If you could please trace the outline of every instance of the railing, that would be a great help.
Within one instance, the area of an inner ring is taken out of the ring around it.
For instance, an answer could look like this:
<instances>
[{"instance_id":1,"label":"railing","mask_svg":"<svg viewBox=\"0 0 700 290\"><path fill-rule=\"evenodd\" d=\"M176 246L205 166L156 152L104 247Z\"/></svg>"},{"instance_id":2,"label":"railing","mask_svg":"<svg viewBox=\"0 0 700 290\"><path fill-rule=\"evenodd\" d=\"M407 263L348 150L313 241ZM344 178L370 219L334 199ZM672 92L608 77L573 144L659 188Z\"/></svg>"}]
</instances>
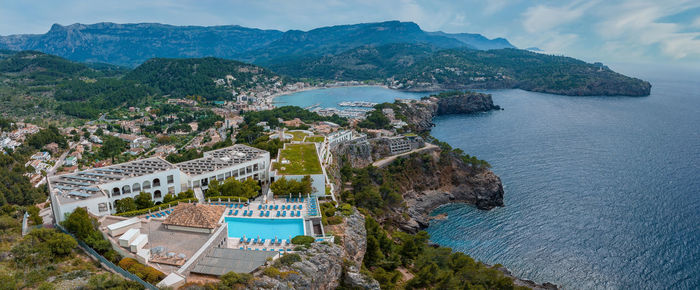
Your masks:
<instances>
[{"instance_id":1,"label":"railing","mask_svg":"<svg viewBox=\"0 0 700 290\"><path fill-rule=\"evenodd\" d=\"M126 278L137 282L142 285L147 289L158 290L157 287L143 280L137 276L133 274L114 264L102 256L81 240L76 237L65 229L60 225L57 225L58 229L74 238L78 243L79 246L92 257L98 260L102 264L106 266L110 269L120 274Z\"/></svg>"}]
</instances>

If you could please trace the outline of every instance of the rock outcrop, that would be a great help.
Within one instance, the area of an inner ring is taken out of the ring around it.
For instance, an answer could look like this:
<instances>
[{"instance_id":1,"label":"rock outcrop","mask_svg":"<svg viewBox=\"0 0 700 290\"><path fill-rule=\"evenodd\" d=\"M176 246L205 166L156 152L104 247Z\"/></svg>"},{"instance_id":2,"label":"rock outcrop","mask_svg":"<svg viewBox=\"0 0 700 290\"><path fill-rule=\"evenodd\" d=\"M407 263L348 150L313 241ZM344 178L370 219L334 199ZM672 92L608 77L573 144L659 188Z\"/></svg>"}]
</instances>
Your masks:
<instances>
[{"instance_id":1,"label":"rock outcrop","mask_svg":"<svg viewBox=\"0 0 700 290\"><path fill-rule=\"evenodd\" d=\"M407 122L413 126L418 131L429 131L434 125L432 122L433 117L441 115L458 114L469 114L501 109L499 105L494 105L491 94L487 94L471 92L462 92L464 93L443 94L432 96L426 100L416 101L401 107L401 113L407 118Z\"/></svg>"},{"instance_id":2,"label":"rock outcrop","mask_svg":"<svg viewBox=\"0 0 700 290\"><path fill-rule=\"evenodd\" d=\"M454 153L444 153L434 152L430 154L432 159L421 157L410 157L411 161L404 164L411 172L411 182L402 182L403 197L406 206L396 210L400 215L407 214L408 218L397 225L402 230L413 233L425 228L429 225L429 214L437 207L452 203L465 203L473 205L480 209L488 210L500 206L504 206L503 200L504 192L500 178L490 170L484 168L476 169L467 164Z\"/></svg>"},{"instance_id":3,"label":"rock outcrop","mask_svg":"<svg viewBox=\"0 0 700 290\"><path fill-rule=\"evenodd\" d=\"M289 265L275 265L281 273L285 273L274 278L267 275L258 275L251 287L255 289L335 289L342 283L353 289L379 289L379 283L370 277L364 275L359 272L366 249L366 230L364 224L364 217L355 210L355 213L347 217L343 226L342 245L327 243L312 243L309 249L297 252L302 260Z\"/></svg>"}]
</instances>

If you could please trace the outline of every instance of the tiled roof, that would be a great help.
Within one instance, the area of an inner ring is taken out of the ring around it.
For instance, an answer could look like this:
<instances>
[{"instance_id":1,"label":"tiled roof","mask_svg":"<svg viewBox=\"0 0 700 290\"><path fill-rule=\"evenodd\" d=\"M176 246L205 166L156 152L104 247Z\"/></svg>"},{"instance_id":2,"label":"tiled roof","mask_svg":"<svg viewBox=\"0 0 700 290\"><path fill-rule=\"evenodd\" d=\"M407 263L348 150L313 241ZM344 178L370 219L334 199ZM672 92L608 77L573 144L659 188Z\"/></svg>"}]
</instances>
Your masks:
<instances>
[{"instance_id":1,"label":"tiled roof","mask_svg":"<svg viewBox=\"0 0 700 290\"><path fill-rule=\"evenodd\" d=\"M225 210L225 206L220 206L192 203L180 203L166 219L162 224L180 226L212 229L217 227L220 219Z\"/></svg>"}]
</instances>

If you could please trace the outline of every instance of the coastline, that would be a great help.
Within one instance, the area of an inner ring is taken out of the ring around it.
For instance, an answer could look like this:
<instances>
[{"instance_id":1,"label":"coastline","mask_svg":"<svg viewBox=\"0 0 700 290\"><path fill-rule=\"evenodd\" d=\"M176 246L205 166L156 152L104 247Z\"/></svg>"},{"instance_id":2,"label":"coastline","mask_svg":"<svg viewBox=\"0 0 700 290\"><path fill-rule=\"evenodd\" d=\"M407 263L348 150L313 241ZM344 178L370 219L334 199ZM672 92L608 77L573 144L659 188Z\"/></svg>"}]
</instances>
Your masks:
<instances>
[{"instance_id":1,"label":"coastline","mask_svg":"<svg viewBox=\"0 0 700 290\"><path fill-rule=\"evenodd\" d=\"M381 84L340 84L336 85L328 86L329 85L321 86L317 86L305 87L301 89L276 93L266 97L270 103L270 104L274 104L275 98L282 96L290 95L303 92L315 90L326 89L338 88L359 87L378 87L387 89L391 90L395 90L388 87L388 86ZM397 90L400 91L402 90Z\"/></svg>"}]
</instances>

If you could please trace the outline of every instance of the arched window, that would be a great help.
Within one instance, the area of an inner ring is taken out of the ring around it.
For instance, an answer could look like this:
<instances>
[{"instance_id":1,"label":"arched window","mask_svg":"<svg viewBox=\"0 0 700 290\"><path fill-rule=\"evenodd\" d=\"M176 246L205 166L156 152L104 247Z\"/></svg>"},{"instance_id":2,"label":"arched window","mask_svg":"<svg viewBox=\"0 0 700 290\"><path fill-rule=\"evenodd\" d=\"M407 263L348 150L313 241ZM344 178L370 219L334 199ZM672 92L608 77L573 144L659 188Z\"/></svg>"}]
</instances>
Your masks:
<instances>
[{"instance_id":1,"label":"arched window","mask_svg":"<svg viewBox=\"0 0 700 290\"><path fill-rule=\"evenodd\" d=\"M156 190L154 193L154 198L161 198L162 195L160 190Z\"/></svg>"},{"instance_id":2,"label":"arched window","mask_svg":"<svg viewBox=\"0 0 700 290\"><path fill-rule=\"evenodd\" d=\"M120 195L120 189L118 187L114 187L113 190L112 194L113 196L117 196Z\"/></svg>"},{"instance_id":3,"label":"arched window","mask_svg":"<svg viewBox=\"0 0 700 290\"><path fill-rule=\"evenodd\" d=\"M131 189L129 185L126 185L122 187L122 193L126 194L131 193Z\"/></svg>"},{"instance_id":4,"label":"arched window","mask_svg":"<svg viewBox=\"0 0 700 290\"><path fill-rule=\"evenodd\" d=\"M160 185L160 180L157 178L156 177L153 181L153 187L159 187Z\"/></svg>"},{"instance_id":5,"label":"arched window","mask_svg":"<svg viewBox=\"0 0 700 290\"><path fill-rule=\"evenodd\" d=\"M112 208L116 209L117 208L117 204L119 200L115 200L114 203L114 207Z\"/></svg>"},{"instance_id":6,"label":"arched window","mask_svg":"<svg viewBox=\"0 0 700 290\"><path fill-rule=\"evenodd\" d=\"M134 183L132 186L132 190L135 192L140 192L141 190L141 185L138 183Z\"/></svg>"},{"instance_id":7,"label":"arched window","mask_svg":"<svg viewBox=\"0 0 700 290\"><path fill-rule=\"evenodd\" d=\"M151 184L150 181L145 181L144 180L142 189L144 190L149 189L151 188Z\"/></svg>"}]
</instances>

